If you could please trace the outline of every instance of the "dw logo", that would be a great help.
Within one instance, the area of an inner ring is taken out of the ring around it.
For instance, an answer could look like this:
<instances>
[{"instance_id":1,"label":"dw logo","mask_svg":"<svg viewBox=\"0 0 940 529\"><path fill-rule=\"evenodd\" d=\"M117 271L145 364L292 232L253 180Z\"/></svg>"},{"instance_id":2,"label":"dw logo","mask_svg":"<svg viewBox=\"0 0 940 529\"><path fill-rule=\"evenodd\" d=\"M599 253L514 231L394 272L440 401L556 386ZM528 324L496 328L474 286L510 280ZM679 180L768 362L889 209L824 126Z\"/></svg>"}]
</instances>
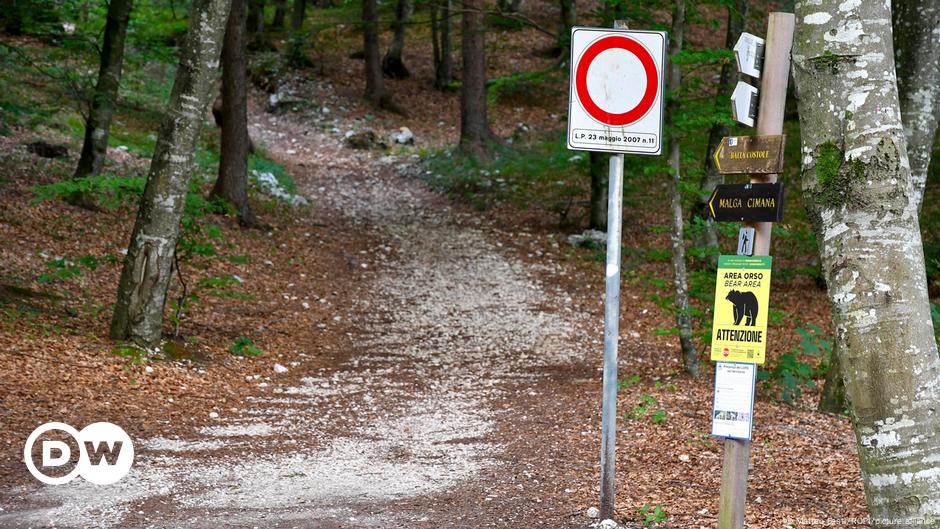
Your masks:
<instances>
[{"instance_id":1,"label":"dw logo","mask_svg":"<svg viewBox=\"0 0 940 529\"><path fill-rule=\"evenodd\" d=\"M134 449L131 440L125 431L118 426L107 422L99 422L91 424L79 431L64 423L51 421L36 428L27 439L24 450L24 461L31 474L44 484L55 485L67 483L79 475L89 482L99 485L114 484L128 473L133 463ZM41 436L45 437L41 442L41 468L48 469L48 474L39 469L34 460L33 448ZM55 431L64 432L70 439L61 440L63 436L60 432L55 440L51 434ZM77 447L78 453L77 463L72 461L73 447ZM74 468L66 473L63 468L70 464L75 464Z\"/></svg>"}]
</instances>

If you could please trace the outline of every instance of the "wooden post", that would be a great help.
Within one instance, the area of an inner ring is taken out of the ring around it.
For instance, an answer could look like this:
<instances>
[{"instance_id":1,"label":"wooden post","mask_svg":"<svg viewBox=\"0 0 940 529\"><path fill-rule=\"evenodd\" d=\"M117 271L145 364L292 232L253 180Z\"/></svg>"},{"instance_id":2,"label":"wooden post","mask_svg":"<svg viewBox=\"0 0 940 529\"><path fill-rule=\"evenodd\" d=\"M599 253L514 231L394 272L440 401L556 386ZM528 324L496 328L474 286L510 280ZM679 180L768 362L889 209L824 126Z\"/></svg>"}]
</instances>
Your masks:
<instances>
[{"instance_id":1,"label":"wooden post","mask_svg":"<svg viewBox=\"0 0 940 529\"><path fill-rule=\"evenodd\" d=\"M769 15L764 64L761 73L760 96L756 130L756 135L773 135L782 134L790 64L790 54L794 30L794 14L774 12ZM721 484L718 525L718 529L742 529L744 525L750 442L745 440L725 439ZM772 222L747 223L755 229L754 250L752 255L769 255ZM751 177L752 183L773 183L778 179L776 174Z\"/></svg>"}]
</instances>

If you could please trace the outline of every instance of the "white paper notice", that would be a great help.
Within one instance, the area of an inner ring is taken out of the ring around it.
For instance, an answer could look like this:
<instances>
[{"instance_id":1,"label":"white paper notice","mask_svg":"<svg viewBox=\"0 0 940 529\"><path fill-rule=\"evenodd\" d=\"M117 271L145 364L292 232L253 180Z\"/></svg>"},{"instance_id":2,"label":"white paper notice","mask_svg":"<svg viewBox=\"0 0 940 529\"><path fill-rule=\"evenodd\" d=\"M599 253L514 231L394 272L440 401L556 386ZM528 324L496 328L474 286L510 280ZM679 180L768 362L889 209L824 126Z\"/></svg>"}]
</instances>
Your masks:
<instances>
[{"instance_id":1,"label":"white paper notice","mask_svg":"<svg viewBox=\"0 0 940 529\"><path fill-rule=\"evenodd\" d=\"M716 368L712 431L712 436L751 440L751 435L755 386L757 365L746 363L716 362Z\"/></svg>"}]
</instances>

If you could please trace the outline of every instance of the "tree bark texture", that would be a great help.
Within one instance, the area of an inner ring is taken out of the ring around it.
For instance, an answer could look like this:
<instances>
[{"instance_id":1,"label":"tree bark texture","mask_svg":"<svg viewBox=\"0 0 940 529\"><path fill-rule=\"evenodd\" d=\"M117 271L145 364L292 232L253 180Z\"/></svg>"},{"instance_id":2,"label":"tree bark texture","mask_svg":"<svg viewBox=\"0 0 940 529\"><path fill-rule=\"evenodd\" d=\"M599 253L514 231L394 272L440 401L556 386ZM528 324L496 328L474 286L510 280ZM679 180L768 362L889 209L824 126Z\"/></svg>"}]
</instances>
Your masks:
<instances>
[{"instance_id":1,"label":"tree bark texture","mask_svg":"<svg viewBox=\"0 0 940 529\"><path fill-rule=\"evenodd\" d=\"M725 123L715 122L710 129L705 155L704 168L700 182L701 193L695 197L692 212L692 222L700 224L692 228L692 245L699 247L715 248L708 262L714 267L717 267L718 243L717 225L708 212L708 199L717 185L723 183L723 178L714 163L713 155L722 139L730 134L730 126ZM736 62L733 58L722 66L715 96L715 107L726 115L730 113L730 97L737 80L737 69ZM732 49L740 35L745 29L750 0L738 0L733 4L728 4L727 12L726 49Z\"/></svg>"},{"instance_id":2,"label":"tree bark texture","mask_svg":"<svg viewBox=\"0 0 940 529\"><path fill-rule=\"evenodd\" d=\"M857 440L862 475L873 527L940 528L940 365L930 313L918 212L902 123L892 47L890 3L882 2L844 2L840 0L820 0L797 3L793 61L801 124L803 197L815 229L832 309L835 342Z\"/></svg>"},{"instance_id":3,"label":"tree bark texture","mask_svg":"<svg viewBox=\"0 0 940 529\"><path fill-rule=\"evenodd\" d=\"M247 41L245 33L245 0L232 0L231 10L225 32L222 54L222 102L220 126L221 130L221 141L219 171L212 195L226 201L235 207L239 221L244 226L257 226L258 222L249 205L247 193L248 169L248 160L250 145L247 124L247 100L246 57Z\"/></svg>"},{"instance_id":4,"label":"tree bark texture","mask_svg":"<svg viewBox=\"0 0 940 529\"><path fill-rule=\"evenodd\" d=\"M125 41L133 0L111 0L108 9L101 54L98 78L93 94L85 129L83 145L80 157L75 173L76 178L100 174L106 161L110 126L117 102L122 73Z\"/></svg>"},{"instance_id":5,"label":"tree bark texture","mask_svg":"<svg viewBox=\"0 0 940 529\"><path fill-rule=\"evenodd\" d=\"M396 4L395 19L393 26L393 39L382 61L382 70L385 75L391 78L402 79L410 77L410 73L402 60L402 56L405 40L405 33L406 27L411 17L413 8L413 0L398 0Z\"/></svg>"},{"instance_id":6,"label":"tree bark texture","mask_svg":"<svg viewBox=\"0 0 940 529\"><path fill-rule=\"evenodd\" d=\"M576 0L560 0L560 19L559 46L562 55L562 59L567 60L564 56L568 52L570 44L571 31L577 22L577 15Z\"/></svg>"},{"instance_id":7,"label":"tree bark texture","mask_svg":"<svg viewBox=\"0 0 940 529\"><path fill-rule=\"evenodd\" d=\"M271 25L273 28L280 29L284 28L285 24L286 15L287 7L287 0L275 0L275 12L272 21Z\"/></svg>"},{"instance_id":8,"label":"tree bark texture","mask_svg":"<svg viewBox=\"0 0 940 529\"><path fill-rule=\"evenodd\" d=\"M197 140L207 108L211 89L219 63L220 51L231 0L194 0L189 11L189 24L165 117L161 126L151 163L147 183L138 212L121 276L109 335L116 340L128 339L148 348L160 342L164 308L186 196Z\"/></svg>"},{"instance_id":9,"label":"tree bark texture","mask_svg":"<svg viewBox=\"0 0 940 529\"><path fill-rule=\"evenodd\" d=\"M676 321L678 328L684 368L691 375L697 377L699 373L699 359L692 336L692 324L689 306L688 279L685 254L684 237L684 227L685 217L683 212L681 186L681 161L680 140L674 122L679 109L678 93L681 86L681 67L675 60L669 62L668 81L668 91L670 98L667 107L669 126L668 150L667 159L671 175L670 181L671 209L673 224L671 236L672 260L674 275ZM675 0L670 35L670 57L674 57L682 52L686 11L685 0Z\"/></svg>"},{"instance_id":10,"label":"tree bark texture","mask_svg":"<svg viewBox=\"0 0 940 529\"><path fill-rule=\"evenodd\" d=\"M589 206L589 228L603 231L607 231L607 223L608 203L607 199L608 189L608 179L609 155L605 153L589 151L589 161L591 184L591 190Z\"/></svg>"},{"instance_id":11,"label":"tree bark texture","mask_svg":"<svg viewBox=\"0 0 940 529\"><path fill-rule=\"evenodd\" d=\"M377 0L363 0L363 26L365 79L366 83L364 98L376 107L389 109L394 107L384 84L379 51L378 16Z\"/></svg>"},{"instance_id":12,"label":"tree bark texture","mask_svg":"<svg viewBox=\"0 0 940 529\"><path fill-rule=\"evenodd\" d=\"M248 0L249 3L246 23L248 32L253 47L258 47L264 44L264 0Z\"/></svg>"},{"instance_id":13,"label":"tree bark texture","mask_svg":"<svg viewBox=\"0 0 940 529\"><path fill-rule=\"evenodd\" d=\"M440 90L448 90L453 80L453 63L452 50L453 46L452 31L452 19L451 0L438 0L431 3L431 11L432 35L434 54L435 78L435 89Z\"/></svg>"},{"instance_id":14,"label":"tree bark texture","mask_svg":"<svg viewBox=\"0 0 940 529\"><path fill-rule=\"evenodd\" d=\"M496 142L496 137L489 127L487 115L485 56L484 48L485 32L483 21L484 4L482 0L462 0L461 4L463 12L461 25L462 57L461 121L460 150L471 156L481 156L487 154L490 143Z\"/></svg>"},{"instance_id":15,"label":"tree bark texture","mask_svg":"<svg viewBox=\"0 0 940 529\"><path fill-rule=\"evenodd\" d=\"M844 413L846 408L845 393L845 387L841 372L838 350L834 347L830 354L829 368L821 394L819 403L817 407L817 410L834 413Z\"/></svg>"},{"instance_id":16,"label":"tree bark texture","mask_svg":"<svg viewBox=\"0 0 940 529\"><path fill-rule=\"evenodd\" d=\"M922 205L925 186L940 115L940 4L935 0L893 0L893 35L901 114L907 141L907 148L911 169L914 194L912 198L920 209Z\"/></svg>"}]
</instances>

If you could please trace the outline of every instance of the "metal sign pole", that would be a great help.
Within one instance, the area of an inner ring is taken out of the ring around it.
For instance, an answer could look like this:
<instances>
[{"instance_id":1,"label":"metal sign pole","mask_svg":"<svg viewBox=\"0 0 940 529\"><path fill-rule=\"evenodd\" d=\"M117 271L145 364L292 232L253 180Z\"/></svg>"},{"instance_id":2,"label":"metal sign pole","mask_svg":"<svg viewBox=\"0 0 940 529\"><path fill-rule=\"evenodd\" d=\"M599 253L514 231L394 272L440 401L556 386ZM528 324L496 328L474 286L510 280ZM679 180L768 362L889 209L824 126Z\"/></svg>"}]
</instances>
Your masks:
<instances>
[{"instance_id":1,"label":"metal sign pole","mask_svg":"<svg viewBox=\"0 0 940 529\"><path fill-rule=\"evenodd\" d=\"M757 134L762 135L782 134L784 112L790 64L790 57L794 28L794 14L774 12L770 14L766 41L765 60L761 76L760 107L757 119ZM719 529L743 529L744 523L750 445L749 441L727 438L724 444L724 456L721 483L718 525ZM755 229L753 241L753 255L769 255L772 222L759 222L747 224ZM776 174L760 177L752 177L752 183L776 183Z\"/></svg>"},{"instance_id":2,"label":"metal sign pole","mask_svg":"<svg viewBox=\"0 0 940 529\"><path fill-rule=\"evenodd\" d=\"M615 493L615 475L616 413L618 377L617 369L620 305L620 280L623 171L624 154L611 154L609 164L609 177L608 218L604 322L605 327L604 336L603 398L602 411L600 508L601 519L612 518L614 513Z\"/></svg>"}]
</instances>

